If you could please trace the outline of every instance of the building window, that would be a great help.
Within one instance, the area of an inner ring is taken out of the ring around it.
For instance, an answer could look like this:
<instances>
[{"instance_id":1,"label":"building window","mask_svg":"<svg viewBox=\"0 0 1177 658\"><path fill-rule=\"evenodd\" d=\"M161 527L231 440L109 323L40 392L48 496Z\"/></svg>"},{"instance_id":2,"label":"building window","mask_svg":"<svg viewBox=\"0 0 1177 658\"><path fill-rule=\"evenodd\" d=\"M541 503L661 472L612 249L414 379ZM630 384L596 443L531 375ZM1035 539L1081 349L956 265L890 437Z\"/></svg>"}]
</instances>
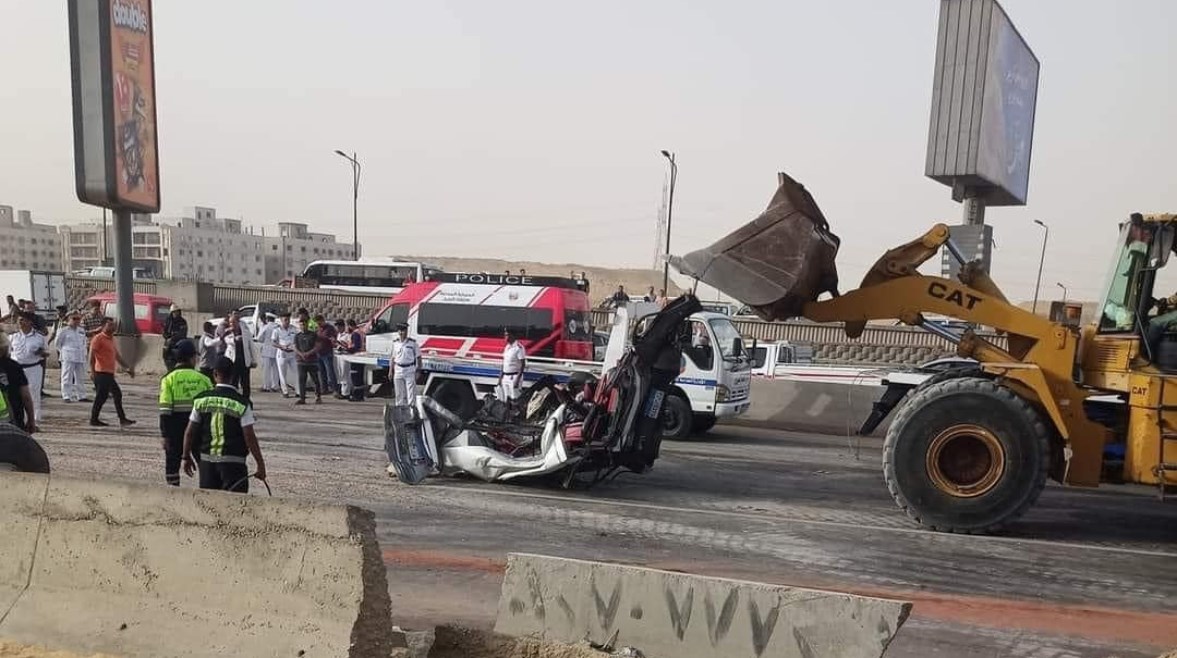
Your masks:
<instances>
[{"instance_id":1,"label":"building window","mask_svg":"<svg viewBox=\"0 0 1177 658\"><path fill-rule=\"evenodd\" d=\"M256 271L256 275L260 276L262 275L262 271L261 269L257 269Z\"/></svg>"},{"instance_id":2,"label":"building window","mask_svg":"<svg viewBox=\"0 0 1177 658\"><path fill-rule=\"evenodd\" d=\"M274 244L276 245L272 245L272 251L277 251L278 249L278 245Z\"/></svg>"},{"instance_id":3,"label":"building window","mask_svg":"<svg viewBox=\"0 0 1177 658\"><path fill-rule=\"evenodd\" d=\"M198 258L202 258L203 256L203 252L202 250L198 250L196 253Z\"/></svg>"}]
</instances>

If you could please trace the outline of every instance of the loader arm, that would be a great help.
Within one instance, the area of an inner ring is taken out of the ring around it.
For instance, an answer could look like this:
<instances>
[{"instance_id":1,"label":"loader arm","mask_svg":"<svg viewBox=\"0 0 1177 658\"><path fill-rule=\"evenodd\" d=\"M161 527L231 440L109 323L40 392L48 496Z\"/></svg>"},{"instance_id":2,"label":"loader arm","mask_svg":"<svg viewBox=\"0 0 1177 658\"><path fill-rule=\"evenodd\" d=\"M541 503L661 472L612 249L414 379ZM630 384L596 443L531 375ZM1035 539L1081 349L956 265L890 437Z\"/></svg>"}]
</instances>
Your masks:
<instances>
[{"instance_id":1,"label":"loader arm","mask_svg":"<svg viewBox=\"0 0 1177 658\"><path fill-rule=\"evenodd\" d=\"M1006 385L1040 406L1074 455L1066 473L1058 476L1071 484L1098 485L1106 429L1087 418L1082 405L1088 393L1072 379L1079 337L1062 325L1051 322L1009 303L983 269L965 266L962 274L978 287L943 278L918 274L917 268L948 242L947 227L939 224L919 239L888 251L865 276L862 286L832 299L807 303L803 308L803 317L816 322L844 322L849 337L859 337L870 320L898 319L910 325L922 326L956 344L959 356L976 359L985 371L1002 379ZM968 330L958 335L925 321L923 313L933 313L989 327L1008 334L1009 350L1004 350Z\"/></svg>"}]
</instances>

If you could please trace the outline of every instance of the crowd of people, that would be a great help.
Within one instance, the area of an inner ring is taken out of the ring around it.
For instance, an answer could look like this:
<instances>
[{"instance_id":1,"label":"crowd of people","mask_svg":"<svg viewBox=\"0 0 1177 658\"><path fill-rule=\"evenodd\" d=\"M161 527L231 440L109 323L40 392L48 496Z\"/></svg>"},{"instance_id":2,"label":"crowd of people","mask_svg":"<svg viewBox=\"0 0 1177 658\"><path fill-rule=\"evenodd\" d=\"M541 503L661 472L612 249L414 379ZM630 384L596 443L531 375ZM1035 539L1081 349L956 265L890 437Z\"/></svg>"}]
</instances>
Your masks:
<instances>
[{"instance_id":1,"label":"crowd of people","mask_svg":"<svg viewBox=\"0 0 1177 658\"><path fill-rule=\"evenodd\" d=\"M91 402L90 425L107 426L99 417L107 401L113 399L120 426L127 427L136 423L124 414L121 391L115 379L117 367L121 364L133 377L133 369L123 361L114 342L115 321L104 316L98 302L93 303L84 311L69 312L65 306L58 307L57 322L51 327L37 311L32 300L15 300L9 295L7 314L0 320L16 325L17 331L0 336L0 419L34 433L43 421L43 404L48 395L44 390L46 363L51 347L56 350L61 364L60 393L62 401L68 403ZM87 380L94 385L94 398L89 397Z\"/></svg>"}]
</instances>

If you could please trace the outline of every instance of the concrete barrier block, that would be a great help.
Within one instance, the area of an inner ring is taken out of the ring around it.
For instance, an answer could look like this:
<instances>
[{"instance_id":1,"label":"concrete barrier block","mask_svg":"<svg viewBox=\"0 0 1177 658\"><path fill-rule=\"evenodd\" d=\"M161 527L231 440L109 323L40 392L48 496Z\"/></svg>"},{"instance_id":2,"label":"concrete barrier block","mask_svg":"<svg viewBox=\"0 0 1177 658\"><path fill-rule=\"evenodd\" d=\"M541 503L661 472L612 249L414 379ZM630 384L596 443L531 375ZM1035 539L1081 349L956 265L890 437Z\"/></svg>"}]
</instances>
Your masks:
<instances>
[{"instance_id":1,"label":"concrete barrier block","mask_svg":"<svg viewBox=\"0 0 1177 658\"><path fill-rule=\"evenodd\" d=\"M708 577L610 564L513 553L509 558L498 609L495 632L566 642L589 641L637 648L649 658L759 658L763 656L798 658L864 658L881 656L910 612L910 603L804 589Z\"/></svg>"},{"instance_id":2,"label":"concrete barrier block","mask_svg":"<svg viewBox=\"0 0 1177 658\"><path fill-rule=\"evenodd\" d=\"M49 479L44 476L5 479L0 497L0 518L6 521L0 525L0 595L0 614L9 609L28 585L34 559L40 522L37 513L44 500Z\"/></svg>"},{"instance_id":3,"label":"concrete barrier block","mask_svg":"<svg viewBox=\"0 0 1177 658\"><path fill-rule=\"evenodd\" d=\"M880 386L803 382L779 379L774 380L757 378L752 382L750 407L744 415L724 420L729 423L788 430L843 435L855 433L871 412L873 403L879 399L886 389ZM875 435L884 434L890 418L876 430Z\"/></svg>"},{"instance_id":4,"label":"concrete barrier block","mask_svg":"<svg viewBox=\"0 0 1177 658\"><path fill-rule=\"evenodd\" d=\"M372 513L357 508L185 489L52 477L40 506L0 504L0 528L31 521L39 526L30 584L0 627L0 636L83 651L98 651L127 656L378 656L385 658L391 647L390 604ZM39 477L4 473L0 499L9 500L13 484Z\"/></svg>"}]
</instances>

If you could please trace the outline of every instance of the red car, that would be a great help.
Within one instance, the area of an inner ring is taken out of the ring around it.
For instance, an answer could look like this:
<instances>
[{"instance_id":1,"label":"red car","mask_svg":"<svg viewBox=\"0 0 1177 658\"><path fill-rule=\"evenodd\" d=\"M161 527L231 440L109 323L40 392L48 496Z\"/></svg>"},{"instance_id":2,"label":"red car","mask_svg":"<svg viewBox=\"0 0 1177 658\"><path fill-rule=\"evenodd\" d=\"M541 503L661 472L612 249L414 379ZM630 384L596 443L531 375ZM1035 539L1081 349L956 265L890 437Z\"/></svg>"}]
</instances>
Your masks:
<instances>
[{"instance_id":1,"label":"red car","mask_svg":"<svg viewBox=\"0 0 1177 658\"><path fill-rule=\"evenodd\" d=\"M134 307L134 314L137 330L142 334L162 334L164 324L170 313L171 299L167 297L143 293L134 293L133 297ZM102 311L105 316L118 319L118 309L115 300L115 293L108 292L92 296L86 300L87 306L95 300L100 302Z\"/></svg>"}]
</instances>

